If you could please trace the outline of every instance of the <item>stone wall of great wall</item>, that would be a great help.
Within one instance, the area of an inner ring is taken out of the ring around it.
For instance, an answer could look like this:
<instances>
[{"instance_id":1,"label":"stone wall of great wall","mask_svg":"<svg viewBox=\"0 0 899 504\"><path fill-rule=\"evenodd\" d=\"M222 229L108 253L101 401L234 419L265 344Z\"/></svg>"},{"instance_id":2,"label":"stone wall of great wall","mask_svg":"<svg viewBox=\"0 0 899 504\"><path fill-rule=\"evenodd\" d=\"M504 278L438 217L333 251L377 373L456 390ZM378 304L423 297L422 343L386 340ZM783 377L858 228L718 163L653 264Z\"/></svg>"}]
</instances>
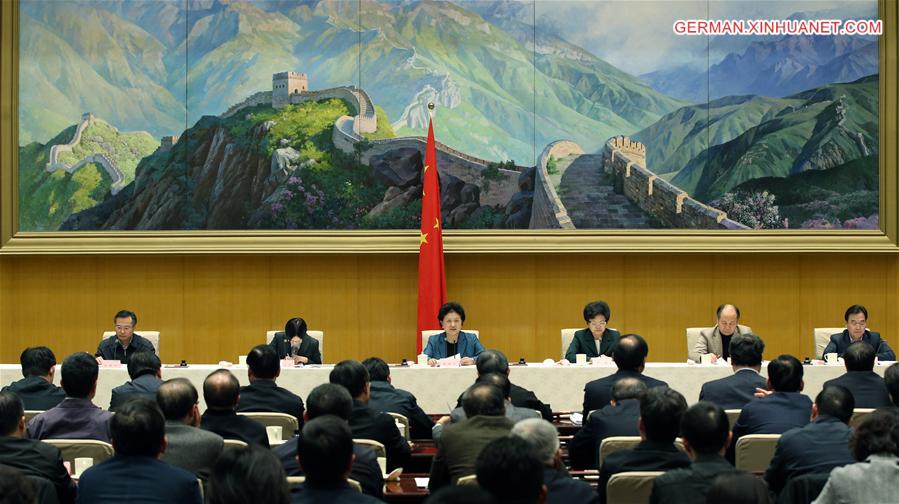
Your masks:
<instances>
[{"instance_id":1,"label":"stone wall of great wall","mask_svg":"<svg viewBox=\"0 0 899 504\"><path fill-rule=\"evenodd\" d=\"M583 154L583 149L577 144L571 141L561 140L550 144L544 149L539 158L536 169L534 194L530 224L530 229L574 229L574 226L549 177L547 166L550 157L557 159L573 154Z\"/></svg>"}]
</instances>

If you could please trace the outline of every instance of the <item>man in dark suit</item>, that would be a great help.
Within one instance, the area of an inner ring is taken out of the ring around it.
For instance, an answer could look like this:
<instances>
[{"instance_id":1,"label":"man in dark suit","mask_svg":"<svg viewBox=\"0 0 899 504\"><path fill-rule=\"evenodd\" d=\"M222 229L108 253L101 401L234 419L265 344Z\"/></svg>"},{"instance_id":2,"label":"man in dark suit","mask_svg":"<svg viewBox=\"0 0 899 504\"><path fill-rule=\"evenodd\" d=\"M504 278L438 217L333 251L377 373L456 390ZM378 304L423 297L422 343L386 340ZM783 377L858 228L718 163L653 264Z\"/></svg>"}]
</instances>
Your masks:
<instances>
[{"instance_id":1,"label":"man in dark suit","mask_svg":"<svg viewBox=\"0 0 899 504\"><path fill-rule=\"evenodd\" d=\"M562 461L562 454L557 430L552 424L542 419L534 418L520 421L513 426L512 435L524 439L534 448L543 464L543 480L547 489L546 504L568 504L577 503L592 504L598 501L596 493L587 482L569 476Z\"/></svg>"},{"instance_id":2,"label":"man in dark suit","mask_svg":"<svg viewBox=\"0 0 899 504\"><path fill-rule=\"evenodd\" d=\"M338 385L327 383L315 387L307 397L307 408L304 414L306 422L327 415L335 416L347 422L352 412L354 402L345 387ZM360 483L363 492L379 499L383 499L383 488L384 482L376 453L369 447L353 443L353 452L355 457L349 477ZM284 468L287 476L305 476L297 460L297 450L298 446L296 442L286 442L274 449Z\"/></svg>"},{"instance_id":3,"label":"man in dark suit","mask_svg":"<svg viewBox=\"0 0 899 504\"><path fill-rule=\"evenodd\" d=\"M482 449L492 440L508 435L513 425L505 416L503 395L498 387L484 382L470 386L463 395L463 405L467 418L461 422L447 426L437 443L437 452L432 462L428 487L433 492L446 485L455 484L460 477L475 474L475 462Z\"/></svg>"},{"instance_id":4,"label":"man in dark suit","mask_svg":"<svg viewBox=\"0 0 899 504\"><path fill-rule=\"evenodd\" d=\"M884 376L884 381L892 400L892 402L895 407L899 407L899 363L894 363L886 369Z\"/></svg>"},{"instance_id":5,"label":"man in dark suit","mask_svg":"<svg viewBox=\"0 0 899 504\"><path fill-rule=\"evenodd\" d=\"M599 447L603 439L614 436L635 436L639 435L638 420L640 416L640 407L639 398L647 389L644 383L634 377L621 379L612 386L612 399L609 404L602 408L591 412L585 420L583 426L575 435L569 445L569 452L570 462L573 468L582 469L596 469L598 463L597 456Z\"/></svg>"},{"instance_id":6,"label":"man in dark suit","mask_svg":"<svg viewBox=\"0 0 899 504\"><path fill-rule=\"evenodd\" d=\"M144 503L202 503L200 489L195 475L157 459L166 447L165 432L165 420L156 403L144 398L138 398L124 404L112 419L110 425L115 456L86 470L79 479L79 502L102 503L121 503L137 498Z\"/></svg>"},{"instance_id":7,"label":"man in dark suit","mask_svg":"<svg viewBox=\"0 0 899 504\"><path fill-rule=\"evenodd\" d=\"M160 359L152 352L141 352L132 356L127 365L128 373L132 381L114 388L112 392L109 410L114 412L119 407L127 401L139 397L155 400L157 391L162 383L161 376L161 366Z\"/></svg>"},{"instance_id":8,"label":"man in dark suit","mask_svg":"<svg viewBox=\"0 0 899 504\"><path fill-rule=\"evenodd\" d=\"M20 397L26 410L36 410L43 411L55 407L65 398L65 391L53 384L55 372L56 361L55 356L49 348L42 346L25 348L20 357L23 379L16 381L5 387L1 390L14 392Z\"/></svg>"},{"instance_id":9,"label":"man in dark suit","mask_svg":"<svg viewBox=\"0 0 899 504\"><path fill-rule=\"evenodd\" d=\"M220 369L208 375L204 382L203 391L207 409L202 415L200 427L205 430L213 432L221 436L225 439L235 439L243 441L249 444L258 444L268 449L269 445L266 429L259 423L245 416L237 415L235 409L239 401L239 382L229 370Z\"/></svg>"},{"instance_id":10,"label":"man in dark suit","mask_svg":"<svg viewBox=\"0 0 899 504\"><path fill-rule=\"evenodd\" d=\"M280 362L274 349L268 345L257 345L247 354L248 376L251 385L240 387L240 398L237 409L238 412L278 412L288 414L298 419L300 429L302 427L304 406L302 399L286 389L277 386L276 379L280 374ZM295 433L284 433L285 436L291 436Z\"/></svg>"},{"instance_id":11,"label":"man in dark suit","mask_svg":"<svg viewBox=\"0 0 899 504\"><path fill-rule=\"evenodd\" d=\"M504 396L505 416L514 424L526 419L538 418L542 415L536 410L527 408L517 407L512 404L510 398L511 384L507 375L499 373L492 372L477 376L475 383L485 383L493 385L497 387L502 391ZM438 440L447 424L460 422L466 418L463 407L457 407L447 416L441 417L436 423L432 431L432 435L433 439Z\"/></svg>"},{"instance_id":12,"label":"man in dark suit","mask_svg":"<svg viewBox=\"0 0 899 504\"><path fill-rule=\"evenodd\" d=\"M784 433L778 441L775 453L766 472L765 477L771 491L779 493L792 478L805 474L818 472L829 473L832 468L856 462L849 450L849 440L852 429L847 425L853 414L854 402L852 394L844 387L837 385L826 385L816 398L812 410L812 422L803 427L792 429Z\"/></svg>"},{"instance_id":13,"label":"man in dark suit","mask_svg":"<svg viewBox=\"0 0 899 504\"><path fill-rule=\"evenodd\" d=\"M598 486L599 499L602 504L606 502L606 486L612 475L622 472L635 471L666 471L690 466L690 460L686 454L675 447L674 442L679 432L681 420L687 408L686 400L680 393L667 387L648 389L640 398L640 415L638 426L642 440L634 449L621 450L611 454L606 458L601 467Z\"/></svg>"},{"instance_id":14,"label":"man in dark suit","mask_svg":"<svg viewBox=\"0 0 899 504\"><path fill-rule=\"evenodd\" d=\"M223 451L223 438L217 434L199 428L201 419L198 407L198 392L191 382L183 377L165 381L158 390L156 400L166 420L165 427L167 446L160 460L186 470L204 479L208 478L215 463Z\"/></svg>"},{"instance_id":15,"label":"man in dark suit","mask_svg":"<svg viewBox=\"0 0 899 504\"><path fill-rule=\"evenodd\" d=\"M133 355L140 352L156 352L152 342L133 332L137 322L137 317L134 312L123 310L114 315L115 334L101 341L95 354L98 360L118 360L123 364L127 364Z\"/></svg>"},{"instance_id":16,"label":"man in dark suit","mask_svg":"<svg viewBox=\"0 0 899 504\"><path fill-rule=\"evenodd\" d=\"M493 440L484 447L476 461L476 474L478 486L488 491L497 503L510 504L543 504L547 497L547 488L543 480L543 464L537 451L525 440L515 436L507 436Z\"/></svg>"},{"instance_id":17,"label":"man in dark suit","mask_svg":"<svg viewBox=\"0 0 899 504\"><path fill-rule=\"evenodd\" d=\"M867 331L867 310L862 305L852 305L846 311L844 315L847 327L843 332L831 335L830 341L825 348L823 354L836 353L841 357L852 342L865 341L874 348L877 358L883 361L896 361L896 355L879 333Z\"/></svg>"},{"instance_id":18,"label":"man in dark suit","mask_svg":"<svg viewBox=\"0 0 899 504\"><path fill-rule=\"evenodd\" d=\"M402 414L409 420L410 428L410 438L415 439L428 439L432 437L431 431L435 423L418 405L415 396L408 392L394 387L391 383L389 367L385 361L376 357L371 357L362 362L368 371L371 380L370 385L371 392L369 406L379 411Z\"/></svg>"},{"instance_id":19,"label":"man in dark suit","mask_svg":"<svg viewBox=\"0 0 899 504\"><path fill-rule=\"evenodd\" d=\"M298 364L322 364L322 359L319 341L307 334L307 325L304 319L297 317L291 319L286 323L284 332L276 332L272 340L269 344L277 353L279 359L289 358Z\"/></svg>"},{"instance_id":20,"label":"man in dark suit","mask_svg":"<svg viewBox=\"0 0 899 504\"><path fill-rule=\"evenodd\" d=\"M75 486L64 466L60 450L54 446L25 438L24 408L21 399L12 391L1 391L0 396L0 466L9 466L19 469L27 475L41 477L51 482L55 488L57 497L60 503L66 504L75 502Z\"/></svg>"},{"instance_id":21,"label":"man in dark suit","mask_svg":"<svg viewBox=\"0 0 899 504\"><path fill-rule=\"evenodd\" d=\"M644 375L645 360L648 354L648 345L640 335L634 334L628 334L621 337L613 351L613 358L618 368L617 372L609 376L592 381L586 384L584 391L583 414L585 422L590 411L605 407L611 400L611 389L613 384L623 378L637 378L649 388L668 385L664 382Z\"/></svg>"},{"instance_id":22,"label":"man in dark suit","mask_svg":"<svg viewBox=\"0 0 899 504\"><path fill-rule=\"evenodd\" d=\"M338 363L331 372L329 376L330 383L344 386L353 398L353 409L349 419L349 423L354 438L373 439L383 444L386 448L388 470L392 470L403 465L409 458L411 454L411 447L397 427L393 418L385 413L379 412L368 405L370 394L370 380L367 369L358 361L346 360Z\"/></svg>"},{"instance_id":23,"label":"man in dark suit","mask_svg":"<svg viewBox=\"0 0 899 504\"><path fill-rule=\"evenodd\" d=\"M755 397L756 388L767 389L767 380L760 375L763 351L765 346L763 341L756 335L748 334L746 335L736 335L730 340L729 353L734 372L731 376L704 383L701 389L699 399L711 402L724 409L740 409Z\"/></svg>"},{"instance_id":24,"label":"man in dark suit","mask_svg":"<svg viewBox=\"0 0 899 504\"><path fill-rule=\"evenodd\" d=\"M731 440L727 416L721 408L709 402L699 402L687 409L682 418L680 426L685 447L692 462L688 467L669 471L654 479L650 504L705 504L708 491L717 475L735 471L735 469L723 456Z\"/></svg>"},{"instance_id":25,"label":"man in dark suit","mask_svg":"<svg viewBox=\"0 0 899 504\"><path fill-rule=\"evenodd\" d=\"M553 421L551 406L540 401L532 391L511 383L510 401L515 407L532 409L538 411L545 420ZM503 352L496 350L490 349L482 352L478 357L476 365L478 376L495 373L510 375L510 368L508 359ZM457 408L461 407L462 403L462 394L457 400Z\"/></svg>"},{"instance_id":26,"label":"man in dark suit","mask_svg":"<svg viewBox=\"0 0 899 504\"><path fill-rule=\"evenodd\" d=\"M863 341L858 341L849 345L843 355L845 367L847 372L841 376L827 381L824 385L840 385L849 390L852 394L857 408L877 408L885 406L891 406L892 402L883 379L873 371L875 360L875 348Z\"/></svg>"},{"instance_id":27,"label":"man in dark suit","mask_svg":"<svg viewBox=\"0 0 899 504\"><path fill-rule=\"evenodd\" d=\"M601 355L610 356L620 336L619 332L607 327L610 317L610 307L603 301L594 301L584 306L583 317L588 326L575 332L571 342L566 350L564 357L570 363L576 362L576 354L585 354L588 360Z\"/></svg>"}]
</instances>

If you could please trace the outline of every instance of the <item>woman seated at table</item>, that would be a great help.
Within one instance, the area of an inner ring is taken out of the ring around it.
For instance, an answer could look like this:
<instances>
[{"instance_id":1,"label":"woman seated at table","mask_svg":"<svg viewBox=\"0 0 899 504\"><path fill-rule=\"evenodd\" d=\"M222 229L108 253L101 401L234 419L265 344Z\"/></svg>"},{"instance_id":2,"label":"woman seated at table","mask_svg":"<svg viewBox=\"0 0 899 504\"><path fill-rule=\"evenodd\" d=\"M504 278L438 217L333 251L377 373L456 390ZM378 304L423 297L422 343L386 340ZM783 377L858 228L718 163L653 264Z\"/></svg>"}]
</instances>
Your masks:
<instances>
[{"instance_id":1,"label":"woman seated at table","mask_svg":"<svg viewBox=\"0 0 899 504\"><path fill-rule=\"evenodd\" d=\"M291 319L286 323L284 332L276 332L270 344L278 353L280 359L291 358L295 363L312 364L322 364L319 341L307 334L307 325L304 319L297 317Z\"/></svg>"},{"instance_id":2,"label":"woman seated at table","mask_svg":"<svg viewBox=\"0 0 899 504\"><path fill-rule=\"evenodd\" d=\"M474 333L466 333L461 330L465 319L465 311L459 303L450 302L443 305L438 312L438 319L444 332L430 336L423 353L427 355L429 366L435 366L438 359L460 355L462 365L473 365L477 356L485 350Z\"/></svg>"},{"instance_id":3,"label":"woman seated at table","mask_svg":"<svg viewBox=\"0 0 899 504\"><path fill-rule=\"evenodd\" d=\"M613 329L608 329L607 325L610 318L610 307L605 301L596 301L588 304L584 307L583 316L588 325L587 328L576 331L572 340L565 354L565 359L575 363L577 354L586 354L588 359L602 355L611 356L613 349L620 337L619 332Z\"/></svg>"}]
</instances>

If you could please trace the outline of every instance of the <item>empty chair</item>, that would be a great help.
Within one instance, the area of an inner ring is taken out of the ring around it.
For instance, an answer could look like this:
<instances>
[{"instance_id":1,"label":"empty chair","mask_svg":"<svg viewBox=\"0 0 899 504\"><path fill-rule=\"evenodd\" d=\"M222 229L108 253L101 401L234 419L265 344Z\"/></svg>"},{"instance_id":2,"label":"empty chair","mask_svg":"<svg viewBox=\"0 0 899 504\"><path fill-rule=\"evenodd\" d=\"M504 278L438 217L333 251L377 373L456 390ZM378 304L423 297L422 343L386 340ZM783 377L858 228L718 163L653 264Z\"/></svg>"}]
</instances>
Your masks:
<instances>
[{"instance_id":1,"label":"empty chair","mask_svg":"<svg viewBox=\"0 0 899 504\"><path fill-rule=\"evenodd\" d=\"M77 458L92 458L95 465L113 456L114 452L113 446L109 443L97 440L85 439L44 439L43 442L56 446L60 450L63 460L70 462L70 466L74 469L74 460Z\"/></svg>"},{"instance_id":2,"label":"empty chair","mask_svg":"<svg viewBox=\"0 0 899 504\"><path fill-rule=\"evenodd\" d=\"M160 352L159 348L160 332L158 331L149 331L141 330L139 331L135 331L135 334L138 334L148 340L153 345L156 355L159 356ZM116 334L114 331L105 331L102 336L101 341L107 338Z\"/></svg>"},{"instance_id":3,"label":"empty chair","mask_svg":"<svg viewBox=\"0 0 899 504\"><path fill-rule=\"evenodd\" d=\"M740 437L736 444L735 457L735 465L738 470L743 470L749 472L762 472L766 470L770 464L775 452L777 443L781 436L780 434L751 434Z\"/></svg>"},{"instance_id":4,"label":"empty chair","mask_svg":"<svg viewBox=\"0 0 899 504\"><path fill-rule=\"evenodd\" d=\"M248 417L256 421L266 427L281 427L282 431L281 438L286 439L293 437L299 427L298 420L293 416L285 413L275 412L239 412L236 414Z\"/></svg>"},{"instance_id":5,"label":"empty chair","mask_svg":"<svg viewBox=\"0 0 899 504\"><path fill-rule=\"evenodd\" d=\"M354 438L353 441L356 444L364 446L374 451L377 457L387 457L386 449L384 445L376 440L360 438Z\"/></svg>"},{"instance_id":6,"label":"empty chair","mask_svg":"<svg viewBox=\"0 0 899 504\"><path fill-rule=\"evenodd\" d=\"M633 472L623 472L612 475L608 482L606 494L607 498L607 502L619 504L645 504L649 502L652 492L653 482L656 477L665 473L660 471L635 471Z\"/></svg>"}]
</instances>

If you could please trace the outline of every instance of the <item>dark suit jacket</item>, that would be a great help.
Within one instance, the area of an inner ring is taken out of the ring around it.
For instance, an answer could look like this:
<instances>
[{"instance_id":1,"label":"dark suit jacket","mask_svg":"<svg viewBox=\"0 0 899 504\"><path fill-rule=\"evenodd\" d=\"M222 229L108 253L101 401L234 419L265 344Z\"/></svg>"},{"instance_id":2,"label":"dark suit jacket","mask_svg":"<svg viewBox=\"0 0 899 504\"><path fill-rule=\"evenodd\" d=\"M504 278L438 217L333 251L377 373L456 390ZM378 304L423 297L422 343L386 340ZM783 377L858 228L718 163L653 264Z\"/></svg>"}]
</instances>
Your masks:
<instances>
[{"instance_id":1,"label":"dark suit jacket","mask_svg":"<svg viewBox=\"0 0 899 504\"><path fill-rule=\"evenodd\" d=\"M27 475L40 477L50 481L56 489L56 494L60 503L65 504L75 502L76 488L63 464L63 460L59 449L55 446L29 439L8 436L0 437L0 465L12 467L18 469Z\"/></svg>"},{"instance_id":2,"label":"dark suit jacket","mask_svg":"<svg viewBox=\"0 0 899 504\"><path fill-rule=\"evenodd\" d=\"M3 387L2 391L8 391L15 392L23 402L25 410L37 410L42 411L50 409L58 405L65 397L65 393L63 389L54 385L41 377L33 376L29 376Z\"/></svg>"},{"instance_id":3,"label":"dark suit jacket","mask_svg":"<svg viewBox=\"0 0 899 504\"><path fill-rule=\"evenodd\" d=\"M106 442L111 442L108 425L112 414L94 405L90 400L67 397L59 405L36 416L28 424L26 432L28 437L32 439L51 439L55 438L68 439L94 439Z\"/></svg>"},{"instance_id":4,"label":"dark suit jacket","mask_svg":"<svg viewBox=\"0 0 899 504\"><path fill-rule=\"evenodd\" d=\"M791 429L807 425L810 421L812 402L808 397L799 392L775 392L769 396L754 399L744 406L739 417L732 427L733 436L732 443L728 448L727 459L733 461L735 456L735 448L740 437L747 434L782 434Z\"/></svg>"},{"instance_id":5,"label":"dark suit jacket","mask_svg":"<svg viewBox=\"0 0 899 504\"><path fill-rule=\"evenodd\" d=\"M241 387L237 412L279 412L294 416L299 421L299 429L303 426L304 403L300 397L284 388L277 386L274 380L255 379L250 385ZM285 432L283 436L288 437L294 434Z\"/></svg>"},{"instance_id":6,"label":"dark suit jacket","mask_svg":"<svg viewBox=\"0 0 899 504\"><path fill-rule=\"evenodd\" d=\"M596 347L594 338L588 327L575 332L572 340L565 354L565 359L572 363L576 362L576 354L586 354L588 360L601 355L611 356L613 348L620 338L620 333L615 330L607 328L604 332L600 341L600 352L598 353Z\"/></svg>"},{"instance_id":7,"label":"dark suit jacket","mask_svg":"<svg viewBox=\"0 0 899 504\"><path fill-rule=\"evenodd\" d=\"M367 447L354 444L353 449L355 457L349 477L360 483L363 492L379 499L383 499L383 488L384 482L375 452ZM279 445L274 451L283 465L287 476L301 476L305 475L297 460L297 443L295 439Z\"/></svg>"},{"instance_id":8,"label":"dark suit jacket","mask_svg":"<svg viewBox=\"0 0 899 504\"><path fill-rule=\"evenodd\" d=\"M172 465L186 470L204 479L211 475L211 470L223 450L223 439L220 435L176 421L166 421L165 430L167 440L167 449L159 459Z\"/></svg>"},{"instance_id":9,"label":"dark suit jacket","mask_svg":"<svg viewBox=\"0 0 899 504\"><path fill-rule=\"evenodd\" d=\"M125 456L117 455L86 470L79 479L78 503L125 503L123 502L198 504L202 503L198 482L194 474L151 457Z\"/></svg>"},{"instance_id":10,"label":"dark suit jacket","mask_svg":"<svg viewBox=\"0 0 899 504\"><path fill-rule=\"evenodd\" d=\"M310 364L322 364L322 359L318 340L313 337L307 335L302 337L300 345L296 355L307 357ZM276 351L281 359L287 357L291 351L291 346L289 340L284 332L276 332L270 344Z\"/></svg>"},{"instance_id":11,"label":"dark suit jacket","mask_svg":"<svg viewBox=\"0 0 899 504\"><path fill-rule=\"evenodd\" d=\"M573 468L582 469L596 469L598 462L598 449L603 439L613 436L639 436L638 421L640 414L640 405L637 399L622 400L615 406L609 405L593 412L583 426L575 435L569 445L569 452L570 462Z\"/></svg>"},{"instance_id":12,"label":"dark suit jacket","mask_svg":"<svg viewBox=\"0 0 899 504\"><path fill-rule=\"evenodd\" d=\"M849 450L848 443L852 428L833 417L821 415L813 422L803 427L790 430L784 433L778 442L775 454L766 472L765 477L770 489L776 493L780 492L789 480L800 475L817 472L829 473L832 468L856 462Z\"/></svg>"},{"instance_id":13,"label":"dark suit jacket","mask_svg":"<svg viewBox=\"0 0 899 504\"><path fill-rule=\"evenodd\" d=\"M723 458L716 454L699 456L689 467L669 471L654 480L652 494L650 500L650 504L705 504L708 491L717 475L735 471L734 467Z\"/></svg>"},{"instance_id":14,"label":"dark suit jacket","mask_svg":"<svg viewBox=\"0 0 899 504\"><path fill-rule=\"evenodd\" d=\"M727 377L707 382L701 388L699 400L712 402L723 409L741 409L754 398L755 388L767 389L767 380L753 369L749 368L742 368Z\"/></svg>"},{"instance_id":15,"label":"dark suit jacket","mask_svg":"<svg viewBox=\"0 0 899 504\"><path fill-rule=\"evenodd\" d=\"M584 390L583 413L585 421L590 411L603 408L609 404L612 398L611 393L611 386L620 379L633 377L639 379L649 388L660 386L667 386L666 382L652 378L636 371L622 370L619 369L616 373L587 383Z\"/></svg>"},{"instance_id":16,"label":"dark suit jacket","mask_svg":"<svg viewBox=\"0 0 899 504\"><path fill-rule=\"evenodd\" d=\"M644 440L633 449L618 451L607 456L600 470L598 489L600 503L606 503L606 486L612 475L622 472L637 471L666 471L688 467L691 463L687 454L677 449L673 443L662 443Z\"/></svg>"},{"instance_id":17,"label":"dark suit jacket","mask_svg":"<svg viewBox=\"0 0 899 504\"><path fill-rule=\"evenodd\" d=\"M203 414L201 418L201 428L215 433L226 439L235 439L243 441L249 444L257 444L269 449L269 444L266 429L259 423L245 416L238 415L233 411L216 411L207 409Z\"/></svg>"},{"instance_id":18,"label":"dark suit jacket","mask_svg":"<svg viewBox=\"0 0 899 504\"><path fill-rule=\"evenodd\" d=\"M359 504L380 503L381 501L370 496L352 489L345 481L340 487L333 488L321 487L307 483L302 484L298 489L291 494L291 503L296 504L318 504L322 503L337 504Z\"/></svg>"},{"instance_id":19,"label":"dark suit jacket","mask_svg":"<svg viewBox=\"0 0 899 504\"><path fill-rule=\"evenodd\" d=\"M131 381L114 388L112 392L109 411L114 411L119 407L129 400L136 398L143 397L151 400L155 403L157 392L163 381L152 374L143 374Z\"/></svg>"},{"instance_id":20,"label":"dark suit jacket","mask_svg":"<svg viewBox=\"0 0 899 504\"><path fill-rule=\"evenodd\" d=\"M381 442L386 447L388 472L405 464L411 454L410 446L397 428L393 418L385 413L379 412L358 400L354 400L354 404L349 423L354 438L372 439Z\"/></svg>"},{"instance_id":21,"label":"dark suit jacket","mask_svg":"<svg viewBox=\"0 0 899 504\"><path fill-rule=\"evenodd\" d=\"M442 487L451 484L455 484L459 477L475 474L475 462L482 449L491 441L509 434L513 425L506 417L477 415L466 419L461 422L447 426L437 443L438 450L432 462L429 484L429 489L433 492Z\"/></svg>"},{"instance_id":22,"label":"dark suit jacket","mask_svg":"<svg viewBox=\"0 0 899 504\"><path fill-rule=\"evenodd\" d=\"M893 405L885 385L884 379L872 371L849 371L841 376L824 382L824 387L831 385L839 385L848 389L853 395L856 408L876 408Z\"/></svg>"},{"instance_id":23,"label":"dark suit jacket","mask_svg":"<svg viewBox=\"0 0 899 504\"><path fill-rule=\"evenodd\" d=\"M879 360L884 361L895 361L896 357L894 352L880 335L879 333L866 330L861 339L863 341L867 342L872 345ZM823 353L824 354L837 352L839 356L843 355L847 348L852 342L847 329L840 333L831 335L830 340Z\"/></svg>"},{"instance_id":24,"label":"dark suit jacket","mask_svg":"<svg viewBox=\"0 0 899 504\"><path fill-rule=\"evenodd\" d=\"M535 410L546 420L552 422L553 416L551 406L540 401L532 391L511 383L510 398L512 405L518 408L525 408ZM462 396L465 393L458 395L456 408L462 408Z\"/></svg>"},{"instance_id":25,"label":"dark suit jacket","mask_svg":"<svg viewBox=\"0 0 899 504\"><path fill-rule=\"evenodd\" d=\"M598 497L592 487L585 481L573 478L558 469L551 467L544 467L544 483L548 489L545 504L596 504L598 501Z\"/></svg>"},{"instance_id":26,"label":"dark suit jacket","mask_svg":"<svg viewBox=\"0 0 899 504\"><path fill-rule=\"evenodd\" d=\"M410 435L412 439L432 439L431 429L434 425L434 421L418 406L415 396L407 391L396 388L386 381L373 381L370 383L371 395L369 401L369 406L377 411L397 413L406 416L410 423Z\"/></svg>"},{"instance_id":27,"label":"dark suit jacket","mask_svg":"<svg viewBox=\"0 0 899 504\"><path fill-rule=\"evenodd\" d=\"M95 354L95 356L101 357L106 360L120 360L122 364L128 364L131 356L135 353L144 351L155 352L155 348L150 341L136 333L134 333L127 349L123 350L115 334L101 341Z\"/></svg>"}]
</instances>

